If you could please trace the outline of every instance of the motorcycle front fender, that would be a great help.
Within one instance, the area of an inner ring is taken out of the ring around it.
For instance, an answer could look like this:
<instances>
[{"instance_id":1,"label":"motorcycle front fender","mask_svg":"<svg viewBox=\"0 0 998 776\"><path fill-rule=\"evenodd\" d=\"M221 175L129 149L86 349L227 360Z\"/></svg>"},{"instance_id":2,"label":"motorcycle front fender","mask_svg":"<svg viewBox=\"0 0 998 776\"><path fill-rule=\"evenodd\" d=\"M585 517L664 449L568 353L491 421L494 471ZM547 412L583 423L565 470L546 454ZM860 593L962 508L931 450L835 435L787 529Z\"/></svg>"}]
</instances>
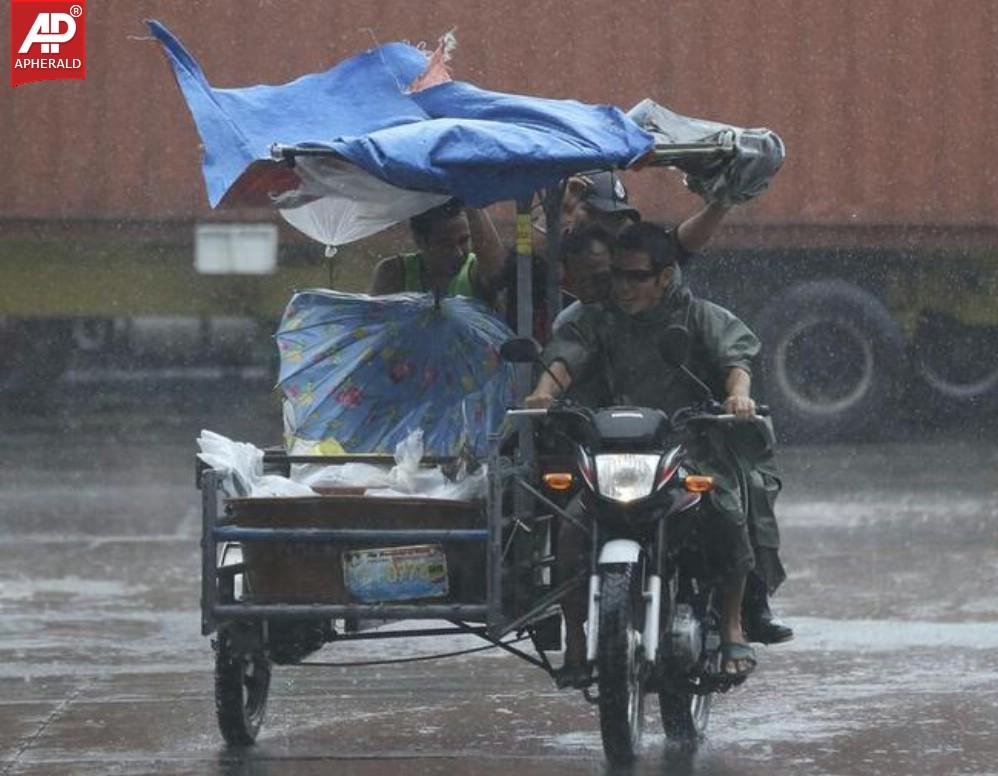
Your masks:
<instances>
[{"instance_id":1,"label":"motorcycle front fender","mask_svg":"<svg viewBox=\"0 0 998 776\"><path fill-rule=\"evenodd\" d=\"M617 564L635 564L639 562L641 549L639 544L632 540L618 539L607 542L600 550L597 566L601 566ZM594 574L590 577L588 606L587 661L591 662L595 660L597 656L600 609L600 578L598 574Z\"/></svg>"}]
</instances>

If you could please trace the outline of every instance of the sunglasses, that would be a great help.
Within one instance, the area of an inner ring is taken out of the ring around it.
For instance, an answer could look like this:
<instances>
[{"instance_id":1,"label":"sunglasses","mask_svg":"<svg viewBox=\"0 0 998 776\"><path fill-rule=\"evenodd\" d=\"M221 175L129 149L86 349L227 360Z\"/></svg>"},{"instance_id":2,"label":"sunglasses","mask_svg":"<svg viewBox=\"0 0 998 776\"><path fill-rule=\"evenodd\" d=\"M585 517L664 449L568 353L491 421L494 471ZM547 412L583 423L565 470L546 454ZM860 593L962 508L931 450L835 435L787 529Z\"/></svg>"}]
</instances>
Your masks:
<instances>
[{"instance_id":1,"label":"sunglasses","mask_svg":"<svg viewBox=\"0 0 998 776\"><path fill-rule=\"evenodd\" d=\"M613 280L625 282L643 283L657 277L660 273L654 270L626 269L611 267L610 274Z\"/></svg>"}]
</instances>

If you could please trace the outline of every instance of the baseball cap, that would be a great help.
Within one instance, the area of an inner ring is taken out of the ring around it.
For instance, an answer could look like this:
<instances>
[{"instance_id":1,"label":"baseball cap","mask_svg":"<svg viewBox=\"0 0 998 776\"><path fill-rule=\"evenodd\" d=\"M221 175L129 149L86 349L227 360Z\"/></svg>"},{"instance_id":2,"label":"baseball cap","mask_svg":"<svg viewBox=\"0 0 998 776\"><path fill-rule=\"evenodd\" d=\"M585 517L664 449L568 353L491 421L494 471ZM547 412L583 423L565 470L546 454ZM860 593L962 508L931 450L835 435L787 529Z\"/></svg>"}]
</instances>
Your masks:
<instances>
[{"instance_id":1,"label":"baseball cap","mask_svg":"<svg viewBox=\"0 0 998 776\"><path fill-rule=\"evenodd\" d=\"M583 173L577 176L586 182L587 186L582 196L583 201L588 205L600 211L610 213L623 213L635 221L640 220L640 212L628 204L628 198L626 189L620 178L610 171L597 171L589 173Z\"/></svg>"}]
</instances>

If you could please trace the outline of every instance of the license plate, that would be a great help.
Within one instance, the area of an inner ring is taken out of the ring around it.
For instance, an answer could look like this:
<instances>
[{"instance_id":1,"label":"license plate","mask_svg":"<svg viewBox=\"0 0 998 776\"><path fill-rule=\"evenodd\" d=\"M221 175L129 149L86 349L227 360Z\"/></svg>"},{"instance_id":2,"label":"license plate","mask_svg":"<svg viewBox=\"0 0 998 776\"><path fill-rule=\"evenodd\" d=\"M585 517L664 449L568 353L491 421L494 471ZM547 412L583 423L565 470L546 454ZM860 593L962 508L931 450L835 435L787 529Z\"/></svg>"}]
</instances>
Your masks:
<instances>
[{"instance_id":1,"label":"license plate","mask_svg":"<svg viewBox=\"0 0 998 776\"><path fill-rule=\"evenodd\" d=\"M426 598L445 597L448 593L448 580L446 559L442 545L421 545L413 546L344 551L342 555L345 586L355 600L368 603Z\"/></svg>"}]
</instances>

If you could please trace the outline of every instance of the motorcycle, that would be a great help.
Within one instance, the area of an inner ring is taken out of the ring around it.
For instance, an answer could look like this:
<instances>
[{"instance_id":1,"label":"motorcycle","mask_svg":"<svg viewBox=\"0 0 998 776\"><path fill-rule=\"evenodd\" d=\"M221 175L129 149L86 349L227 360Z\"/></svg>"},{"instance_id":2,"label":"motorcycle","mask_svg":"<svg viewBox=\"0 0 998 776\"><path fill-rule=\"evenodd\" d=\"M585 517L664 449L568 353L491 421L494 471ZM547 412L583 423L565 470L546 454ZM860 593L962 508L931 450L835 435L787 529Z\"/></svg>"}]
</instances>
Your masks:
<instances>
[{"instance_id":1,"label":"motorcycle","mask_svg":"<svg viewBox=\"0 0 998 776\"><path fill-rule=\"evenodd\" d=\"M737 421L714 401L707 400L671 413L646 407L614 406L594 410L563 403L544 409L510 409L509 416L547 419L549 429L568 438L574 446L582 485L577 495L582 508L575 510L577 527L586 532L591 546L588 585L588 619L586 658L591 673L585 696L598 705L602 740L607 759L618 764L631 761L640 748L646 694L657 694L665 736L688 747L695 747L706 733L713 696L744 682L745 677L721 673L720 592L711 579L698 519L715 484L712 477L699 473L688 449L691 437L705 433L709 426ZM503 349L507 360L537 361L537 345L530 340L510 340ZM744 505L747 485L739 472Z\"/></svg>"}]
</instances>

